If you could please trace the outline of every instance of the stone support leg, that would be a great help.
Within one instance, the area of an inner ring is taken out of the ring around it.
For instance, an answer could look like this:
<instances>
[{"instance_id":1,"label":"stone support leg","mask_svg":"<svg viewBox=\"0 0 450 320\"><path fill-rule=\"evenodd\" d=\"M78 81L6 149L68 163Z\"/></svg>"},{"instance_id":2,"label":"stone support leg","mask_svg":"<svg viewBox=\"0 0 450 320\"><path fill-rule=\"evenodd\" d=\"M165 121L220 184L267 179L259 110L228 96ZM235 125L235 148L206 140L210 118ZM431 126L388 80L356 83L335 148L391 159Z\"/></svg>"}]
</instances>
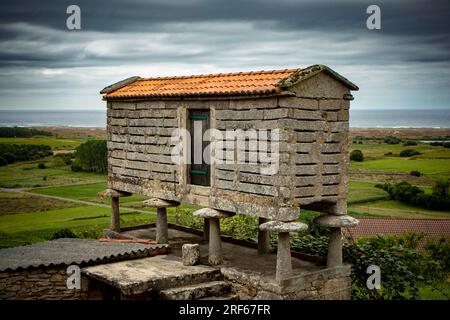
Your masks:
<instances>
[{"instance_id":1,"label":"stone support leg","mask_svg":"<svg viewBox=\"0 0 450 320\"><path fill-rule=\"evenodd\" d=\"M120 232L120 218L119 201L119 197L112 197L111 200L111 206L112 210L111 215L111 230L116 232Z\"/></svg>"},{"instance_id":2,"label":"stone support leg","mask_svg":"<svg viewBox=\"0 0 450 320\"><path fill-rule=\"evenodd\" d=\"M167 215L167 211L165 207L160 207L162 208L157 208L156 232L156 239L157 243L162 244L167 244L168 242L168 230Z\"/></svg>"},{"instance_id":3,"label":"stone support leg","mask_svg":"<svg viewBox=\"0 0 450 320\"><path fill-rule=\"evenodd\" d=\"M342 239L341 228L330 228L330 234L328 250L327 261L327 267L333 267L337 266L342 265L343 261L342 254Z\"/></svg>"},{"instance_id":4,"label":"stone support leg","mask_svg":"<svg viewBox=\"0 0 450 320\"><path fill-rule=\"evenodd\" d=\"M292 263L291 258L290 243L289 232L280 232L278 235L277 263L276 266L276 280L278 281L284 279L288 277L292 274Z\"/></svg>"},{"instance_id":5,"label":"stone support leg","mask_svg":"<svg viewBox=\"0 0 450 320\"><path fill-rule=\"evenodd\" d=\"M267 254L271 252L270 237L269 238L270 233L266 230L262 230L258 228L258 253L261 254ZM267 222L268 220L264 218L259 218L259 225L260 225Z\"/></svg>"},{"instance_id":6,"label":"stone support leg","mask_svg":"<svg viewBox=\"0 0 450 320\"><path fill-rule=\"evenodd\" d=\"M218 218L210 218L209 221L209 263L212 265L218 265L222 263L222 248L220 234L220 222Z\"/></svg>"},{"instance_id":7,"label":"stone support leg","mask_svg":"<svg viewBox=\"0 0 450 320\"><path fill-rule=\"evenodd\" d=\"M209 232L210 228L209 223L209 219L204 219L203 232L203 240L209 240Z\"/></svg>"}]
</instances>

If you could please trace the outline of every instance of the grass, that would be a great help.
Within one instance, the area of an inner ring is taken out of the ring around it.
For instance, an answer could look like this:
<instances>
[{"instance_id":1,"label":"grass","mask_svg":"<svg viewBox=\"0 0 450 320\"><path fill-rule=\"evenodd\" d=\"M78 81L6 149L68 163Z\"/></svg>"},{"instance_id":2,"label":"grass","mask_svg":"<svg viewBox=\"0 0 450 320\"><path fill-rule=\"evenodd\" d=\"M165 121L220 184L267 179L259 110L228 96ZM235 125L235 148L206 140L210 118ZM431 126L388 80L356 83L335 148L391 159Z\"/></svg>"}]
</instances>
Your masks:
<instances>
[{"instance_id":1,"label":"grass","mask_svg":"<svg viewBox=\"0 0 450 320\"><path fill-rule=\"evenodd\" d=\"M382 200L361 204L356 204L348 206L350 210L356 213L360 213L367 216L371 216L375 215L379 216L397 218L450 218L450 212L446 211L431 210L410 205L394 200Z\"/></svg>"},{"instance_id":2,"label":"grass","mask_svg":"<svg viewBox=\"0 0 450 320\"><path fill-rule=\"evenodd\" d=\"M7 247L33 243L48 240L54 232L63 228L68 228L77 231L95 230L100 231L110 226L110 208L91 206L76 207L53 210L42 212L22 213L20 214L0 216L0 247ZM121 212L121 222L123 226L138 225L140 224L151 223L155 221L155 215L130 212Z\"/></svg>"},{"instance_id":3,"label":"grass","mask_svg":"<svg viewBox=\"0 0 450 320\"><path fill-rule=\"evenodd\" d=\"M1 192L0 195L0 216L5 215L17 214L18 213L36 212L67 208L76 206L76 204L70 202L30 195L26 194Z\"/></svg>"},{"instance_id":4,"label":"grass","mask_svg":"<svg viewBox=\"0 0 450 320\"><path fill-rule=\"evenodd\" d=\"M385 144L371 143L366 144L350 144L350 151L357 149L361 150L367 159L379 159L384 157L387 153L391 152L393 155L398 156L402 150L413 149L418 151L422 154L416 157L420 158L433 158L437 159L441 158L450 159L450 149L439 146L432 146L428 144L419 144L416 146L403 146L403 144L391 145Z\"/></svg>"},{"instance_id":5,"label":"grass","mask_svg":"<svg viewBox=\"0 0 450 320\"><path fill-rule=\"evenodd\" d=\"M364 162L350 162L350 169L365 169L370 171L393 172L398 172L409 173L414 170L416 170L431 178L450 178L450 160L444 159L427 159L413 158L387 157L383 159L363 161Z\"/></svg>"},{"instance_id":6,"label":"grass","mask_svg":"<svg viewBox=\"0 0 450 320\"><path fill-rule=\"evenodd\" d=\"M371 201L383 199L387 197L387 193L383 190L375 187L375 183L355 181L349 181L349 191L348 204L354 204L358 203L371 202Z\"/></svg>"},{"instance_id":7,"label":"grass","mask_svg":"<svg viewBox=\"0 0 450 320\"><path fill-rule=\"evenodd\" d=\"M47 145L55 149L74 149L86 139L62 139L51 137L31 137L29 138L0 138L0 143L11 144L24 144L43 145Z\"/></svg>"},{"instance_id":8,"label":"grass","mask_svg":"<svg viewBox=\"0 0 450 320\"><path fill-rule=\"evenodd\" d=\"M81 172L72 172L69 166L57 167L51 167L52 163L52 157L38 160L21 162L16 163L1 167L0 168L0 187L9 188L30 188L42 186L48 186L67 185L85 183L103 182L107 179L105 174L100 174ZM38 163L44 162L48 168L44 169L38 169Z\"/></svg>"},{"instance_id":9,"label":"grass","mask_svg":"<svg viewBox=\"0 0 450 320\"><path fill-rule=\"evenodd\" d=\"M98 192L106 189L107 187L106 182L101 182L99 183L84 184L72 185L68 185L56 187L47 187L32 189L31 192L39 194L55 196L64 197L77 200L87 201L101 203L110 203L110 199L106 198L102 200L97 195ZM139 202L149 198L144 196L137 195L133 195L129 197L122 197L119 203Z\"/></svg>"}]
</instances>

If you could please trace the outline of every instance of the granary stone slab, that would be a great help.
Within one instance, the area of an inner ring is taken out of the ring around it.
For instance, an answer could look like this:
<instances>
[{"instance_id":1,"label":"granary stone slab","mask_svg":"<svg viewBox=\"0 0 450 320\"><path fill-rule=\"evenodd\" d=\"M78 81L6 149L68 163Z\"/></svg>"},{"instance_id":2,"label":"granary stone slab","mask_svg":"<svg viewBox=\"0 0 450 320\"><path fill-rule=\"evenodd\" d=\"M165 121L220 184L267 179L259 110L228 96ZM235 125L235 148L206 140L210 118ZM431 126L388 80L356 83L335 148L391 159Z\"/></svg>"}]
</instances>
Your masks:
<instances>
[{"instance_id":1,"label":"granary stone slab","mask_svg":"<svg viewBox=\"0 0 450 320\"><path fill-rule=\"evenodd\" d=\"M150 207L161 208L176 207L180 205L180 203L179 202L169 201L161 199L156 198L152 198L144 201L143 202L144 205Z\"/></svg>"},{"instance_id":2,"label":"granary stone slab","mask_svg":"<svg viewBox=\"0 0 450 320\"><path fill-rule=\"evenodd\" d=\"M121 260L147 257L160 251L168 252L168 245L163 245L128 243L101 242L97 240L75 239L68 239L64 238L35 244L26 246L2 249L0 251L0 271L42 267L77 264L75 265L89 265Z\"/></svg>"},{"instance_id":3,"label":"granary stone slab","mask_svg":"<svg viewBox=\"0 0 450 320\"><path fill-rule=\"evenodd\" d=\"M161 255L161 256L139 259L83 268L82 272L86 275L115 287L119 289L124 295L135 295L154 290L162 290L202 282L218 280L220 276L220 269L202 265L194 266L184 266L181 259L172 255Z\"/></svg>"},{"instance_id":4,"label":"granary stone slab","mask_svg":"<svg viewBox=\"0 0 450 320\"><path fill-rule=\"evenodd\" d=\"M309 228L306 224L299 222L288 222L274 221L270 221L260 225L259 228L264 231L272 231L280 233L297 232L301 232L305 231Z\"/></svg>"},{"instance_id":5,"label":"granary stone slab","mask_svg":"<svg viewBox=\"0 0 450 320\"><path fill-rule=\"evenodd\" d=\"M217 218L219 219L231 217L235 213L222 211L210 208L203 208L201 209L197 210L192 214L196 217L203 218Z\"/></svg>"},{"instance_id":6,"label":"granary stone slab","mask_svg":"<svg viewBox=\"0 0 450 320\"><path fill-rule=\"evenodd\" d=\"M356 226L359 222L358 220L350 216L346 215L324 215L318 217L314 219L314 223L318 224L319 225L333 228L348 227L352 227Z\"/></svg>"},{"instance_id":7,"label":"granary stone slab","mask_svg":"<svg viewBox=\"0 0 450 320\"><path fill-rule=\"evenodd\" d=\"M106 189L106 190L99 192L99 196L104 197L114 198L131 196L132 194L128 192L121 191L113 189Z\"/></svg>"}]
</instances>

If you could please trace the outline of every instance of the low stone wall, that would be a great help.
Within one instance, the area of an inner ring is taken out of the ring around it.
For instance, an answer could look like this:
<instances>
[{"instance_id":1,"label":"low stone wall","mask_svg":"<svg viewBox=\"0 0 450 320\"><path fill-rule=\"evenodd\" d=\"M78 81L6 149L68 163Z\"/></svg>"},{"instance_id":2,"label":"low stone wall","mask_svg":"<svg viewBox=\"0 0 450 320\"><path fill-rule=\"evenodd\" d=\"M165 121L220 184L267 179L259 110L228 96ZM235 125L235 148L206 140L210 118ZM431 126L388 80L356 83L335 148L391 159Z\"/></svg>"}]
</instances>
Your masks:
<instances>
[{"instance_id":1,"label":"low stone wall","mask_svg":"<svg viewBox=\"0 0 450 320\"><path fill-rule=\"evenodd\" d=\"M85 277L81 275L81 289L77 289L71 290L67 289L66 283L68 276L66 273L66 267L53 267L51 268L37 268L22 270L8 271L0 272L0 299L5 300L72 300L103 299L104 295L104 289Z\"/></svg>"},{"instance_id":2,"label":"low stone wall","mask_svg":"<svg viewBox=\"0 0 450 320\"><path fill-rule=\"evenodd\" d=\"M269 281L265 278L255 274L243 273L231 268L222 268L221 271L224 275L226 280L230 281L233 285L234 292L237 293L241 300L345 300L351 300L351 268L349 264L337 267L324 269L323 270L306 273L283 280L278 283Z\"/></svg>"}]
</instances>

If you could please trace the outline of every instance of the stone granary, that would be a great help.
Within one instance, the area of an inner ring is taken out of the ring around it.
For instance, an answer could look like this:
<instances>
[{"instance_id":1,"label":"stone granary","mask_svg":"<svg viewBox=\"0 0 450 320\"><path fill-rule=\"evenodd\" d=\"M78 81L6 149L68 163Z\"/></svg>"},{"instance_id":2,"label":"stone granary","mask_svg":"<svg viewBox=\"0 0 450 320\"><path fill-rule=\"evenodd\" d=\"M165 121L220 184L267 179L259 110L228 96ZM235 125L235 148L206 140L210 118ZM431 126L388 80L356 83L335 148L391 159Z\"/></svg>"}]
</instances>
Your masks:
<instances>
[{"instance_id":1,"label":"stone granary","mask_svg":"<svg viewBox=\"0 0 450 320\"><path fill-rule=\"evenodd\" d=\"M135 193L152 197L145 204L158 208L157 242L167 243L167 223L166 208L184 203L196 204L205 207L193 214L205 219L205 233L209 240L209 262L214 265L221 264L220 219L237 214L257 216L260 222L258 251L265 254L269 249L268 232L277 232L279 239L276 278L280 280L289 277L291 271L289 233L304 231L307 225L297 222L302 209L312 209L326 213L315 222L330 228L331 232L327 265L331 267L342 265L341 227L356 225L356 220L346 215L349 114L349 105L353 97L350 90L359 90L356 85L324 65L314 65L303 69L295 69L172 77L150 78L132 77L107 87L101 91L107 104L108 158L108 191L104 194L113 198L112 230L119 231L119 197Z\"/></svg>"}]
</instances>

